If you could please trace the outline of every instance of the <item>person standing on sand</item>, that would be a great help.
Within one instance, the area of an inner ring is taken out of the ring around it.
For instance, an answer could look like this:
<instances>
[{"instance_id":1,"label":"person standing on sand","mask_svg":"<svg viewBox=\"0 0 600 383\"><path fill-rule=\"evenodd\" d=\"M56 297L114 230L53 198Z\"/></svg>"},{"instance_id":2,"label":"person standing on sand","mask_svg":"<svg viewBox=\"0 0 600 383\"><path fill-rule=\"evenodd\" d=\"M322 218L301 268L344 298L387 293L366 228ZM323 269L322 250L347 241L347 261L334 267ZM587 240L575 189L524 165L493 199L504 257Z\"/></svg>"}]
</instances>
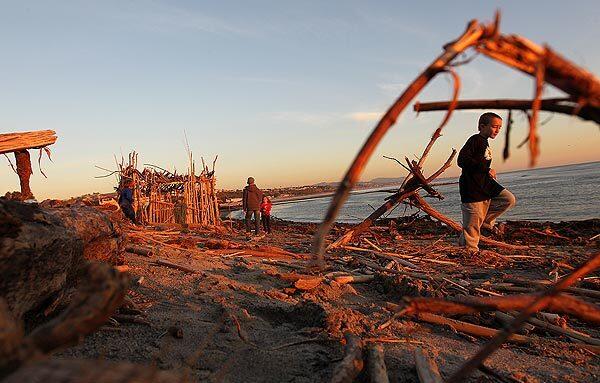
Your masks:
<instances>
[{"instance_id":1,"label":"person standing on sand","mask_svg":"<svg viewBox=\"0 0 600 383\"><path fill-rule=\"evenodd\" d=\"M133 181L126 181L123 188L120 190L119 195L118 202L125 216L130 219L132 223L136 224L135 212L133 208L133 193L132 189L133 185Z\"/></svg>"},{"instance_id":2,"label":"person standing on sand","mask_svg":"<svg viewBox=\"0 0 600 383\"><path fill-rule=\"evenodd\" d=\"M470 137L460 151L457 162L462 171L459 181L459 189L461 198L462 222L463 229L459 239L459 245L465 247L469 253L475 253L479 251L478 246L481 228L486 229L495 234L503 234L504 225L496 225L496 219L515 204L516 200L515 196L496 181L496 171L491 168L492 154L489 146L488 139L494 139L498 134L502 126L502 118L494 113L488 112L481 115L478 122L479 133Z\"/></svg>"},{"instance_id":3,"label":"person standing on sand","mask_svg":"<svg viewBox=\"0 0 600 383\"><path fill-rule=\"evenodd\" d=\"M255 185L255 181L253 177L249 177L247 180L248 185L244 188L243 193L243 210L245 217L246 232L250 233L251 229L250 222L252 215L254 215L254 219L255 235L258 235L260 231L260 206L263 198L263 194L261 190Z\"/></svg>"},{"instance_id":4,"label":"person standing on sand","mask_svg":"<svg viewBox=\"0 0 600 383\"><path fill-rule=\"evenodd\" d=\"M270 234L271 232L270 221L270 216L272 205L272 204L270 200L267 196L263 196L262 202L260 206L261 220L263 226L263 230L267 233Z\"/></svg>"}]
</instances>

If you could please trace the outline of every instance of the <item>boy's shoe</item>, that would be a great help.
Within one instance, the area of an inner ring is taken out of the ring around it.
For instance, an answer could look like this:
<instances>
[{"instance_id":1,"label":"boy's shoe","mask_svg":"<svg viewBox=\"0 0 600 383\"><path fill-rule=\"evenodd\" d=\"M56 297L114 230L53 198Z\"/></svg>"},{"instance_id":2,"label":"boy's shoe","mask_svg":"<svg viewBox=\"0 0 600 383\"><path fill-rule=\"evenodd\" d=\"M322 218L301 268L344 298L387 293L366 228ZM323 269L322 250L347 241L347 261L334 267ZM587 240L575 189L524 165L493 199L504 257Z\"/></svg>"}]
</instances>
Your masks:
<instances>
[{"instance_id":1,"label":"boy's shoe","mask_svg":"<svg viewBox=\"0 0 600 383\"><path fill-rule=\"evenodd\" d=\"M506 225L503 223L499 223L490 228L481 228L481 233L487 236L492 236L501 237L505 234L506 230Z\"/></svg>"}]
</instances>

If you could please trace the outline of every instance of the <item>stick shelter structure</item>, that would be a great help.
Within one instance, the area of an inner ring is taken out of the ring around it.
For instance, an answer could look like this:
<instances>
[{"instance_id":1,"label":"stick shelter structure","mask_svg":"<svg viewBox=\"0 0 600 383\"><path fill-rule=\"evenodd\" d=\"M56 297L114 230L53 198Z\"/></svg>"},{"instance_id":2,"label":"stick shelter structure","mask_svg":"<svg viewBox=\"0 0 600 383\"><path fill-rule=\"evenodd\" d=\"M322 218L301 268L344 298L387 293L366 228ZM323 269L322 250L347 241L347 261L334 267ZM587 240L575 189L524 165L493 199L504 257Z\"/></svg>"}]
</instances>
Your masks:
<instances>
[{"instance_id":1,"label":"stick shelter structure","mask_svg":"<svg viewBox=\"0 0 600 383\"><path fill-rule=\"evenodd\" d=\"M126 182L132 181L134 202L133 206L138 221L143 224L158 224L175 223L192 225L211 226L220 225L219 210L216 192L216 178L214 174L214 164L212 172L205 166L199 175L195 175L195 165L191 155L187 174L179 175L175 172L170 172L157 166L146 164L142 171L138 170L138 153L133 152L128 155L128 163L119 164L118 178L120 187L124 186Z\"/></svg>"}]
</instances>

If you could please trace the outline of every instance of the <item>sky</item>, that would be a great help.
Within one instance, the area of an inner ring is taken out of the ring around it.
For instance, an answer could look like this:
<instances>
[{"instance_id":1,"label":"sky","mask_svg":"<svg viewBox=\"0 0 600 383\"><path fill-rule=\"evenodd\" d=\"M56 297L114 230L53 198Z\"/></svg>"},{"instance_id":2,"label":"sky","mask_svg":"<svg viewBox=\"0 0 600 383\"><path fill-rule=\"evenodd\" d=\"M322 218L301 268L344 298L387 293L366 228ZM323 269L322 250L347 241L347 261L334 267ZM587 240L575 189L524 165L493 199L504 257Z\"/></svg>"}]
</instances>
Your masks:
<instances>
[{"instance_id":1,"label":"sky","mask_svg":"<svg viewBox=\"0 0 600 383\"><path fill-rule=\"evenodd\" d=\"M111 169L132 150L139 152L139 161L184 173L187 167L186 138L199 166L201 156L210 164L217 154L216 171L219 188L242 188L248 176L253 176L261 188L339 181L380 117L408 85L442 50L442 46L460 35L471 18L490 22L496 9L502 10L501 32L519 34L539 44L546 43L571 60L597 75L600 71L600 2L594 1L458 1L454 2L408 1L124 1L0 1L0 133L50 129L57 131L58 141L52 147L52 163L44 157L40 163L48 179L41 176L35 151L31 186L38 199L61 198L114 190L115 177L94 178L108 174L94 166ZM600 133L597 125L570 117L542 114L540 167L600 160ZM405 176L405 171L383 155L401 158L419 155L442 118L443 112L415 114L410 106L384 138L365 169L362 179ZM531 78L481 56L456 70L462 79L461 98L531 98L534 84ZM454 147L458 149L475 130L479 111L456 112L424 166L426 174L441 165ZM503 133L492 143L493 165L499 172L528 168L528 151L513 147L526 135L527 125L523 115L515 116L512 157L502 162ZM452 93L452 81L444 74L429 84L416 101L448 100ZM18 180L5 157L0 155L0 192L19 189ZM454 163L444 176L456 176L460 171ZM547 85L543 96L562 95Z\"/></svg>"}]
</instances>

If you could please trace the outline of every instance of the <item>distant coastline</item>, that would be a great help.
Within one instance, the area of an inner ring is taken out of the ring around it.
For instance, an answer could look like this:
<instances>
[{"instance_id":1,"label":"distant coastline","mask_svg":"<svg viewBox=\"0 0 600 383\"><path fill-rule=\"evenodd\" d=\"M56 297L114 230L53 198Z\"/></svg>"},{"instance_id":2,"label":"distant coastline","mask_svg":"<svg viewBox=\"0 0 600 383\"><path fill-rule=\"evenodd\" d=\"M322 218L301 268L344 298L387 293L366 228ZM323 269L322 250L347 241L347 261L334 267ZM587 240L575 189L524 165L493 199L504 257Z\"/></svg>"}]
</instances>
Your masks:
<instances>
[{"instance_id":1,"label":"distant coastline","mask_svg":"<svg viewBox=\"0 0 600 383\"><path fill-rule=\"evenodd\" d=\"M273 204L278 205L295 202L315 199L329 197L334 195L340 182L321 182L316 184L303 186L268 189L264 189L265 194L272 197ZM403 181L404 177L391 178L380 177L367 181L357 183L351 194L360 194L385 192L386 188L394 189L399 187ZM600 163L600 160L580 163L534 168L526 168L499 173L499 175L508 175L520 172L528 172L546 170L574 166L581 166L591 164ZM221 192L231 195L235 195L232 201L220 204L220 208L233 211L241 209L241 198L242 190L229 190ZM445 184L458 182L458 176L453 177L446 177L438 179L436 183L441 183Z\"/></svg>"}]
</instances>

